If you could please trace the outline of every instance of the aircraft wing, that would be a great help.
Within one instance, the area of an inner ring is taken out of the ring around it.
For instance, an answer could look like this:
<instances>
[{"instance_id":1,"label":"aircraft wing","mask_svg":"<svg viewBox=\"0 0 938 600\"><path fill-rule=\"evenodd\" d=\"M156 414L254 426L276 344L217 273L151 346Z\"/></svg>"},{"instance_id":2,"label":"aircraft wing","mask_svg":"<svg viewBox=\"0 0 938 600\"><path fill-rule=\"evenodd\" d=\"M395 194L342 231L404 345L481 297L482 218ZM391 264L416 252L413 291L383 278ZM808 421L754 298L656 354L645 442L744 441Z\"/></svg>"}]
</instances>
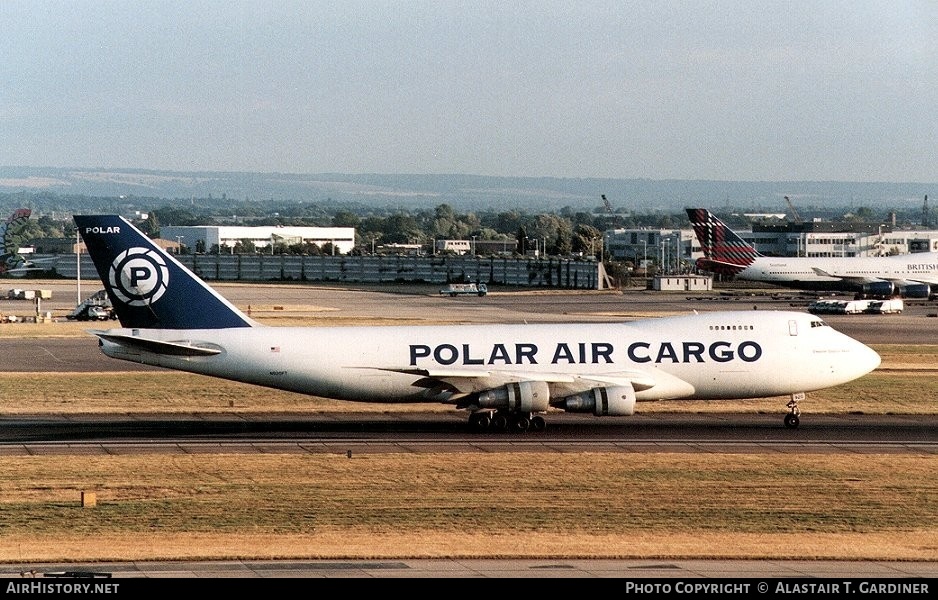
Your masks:
<instances>
[{"instance_id":1,"label":"aircraft wing","mask_svg":"<svg viewBox=\"0 0 938 600\"><path fill-rule=\"evenodd\" d=\"M812 267L812 271L819 276L842 280L843 281L858 284L866 284L880 282L885 280L881 278L874 277L852 276L839 275L830 273L818 267Z\"/></svg>"},{"instance_id":2,"label":"aircraft wing","mask_svg":"<svg viewBox=\"0 0 938 600\"><path fill-rule=\"evenodd\" d=\"M223 350L215 345L199 344L190 340L166 341L151 339L135 336L120 334L99 330L93 330L89 332L100 338L119 345L131 350L143 351L176 356L208 356L220 354Z\"/></svg>"},{"instance_id":3,"label":"aircraft wing","mask_svg":"<svg viewBox=\"0 0 938 600\"><path fill-rule=\"evenodd\" d=\"M911 284L932 285L938 285L938 277L930 276L924 276L922 277L882 278L883 281L888 281L903 287Z\"/></svg>"},{"instance_id":4,"label":"aircraft wing","mask_svg":"<svg viewBox=\"0 0 938 600\"><path fill-rule=\"evenodd\" d=\"M883 282L890 282L900 286L906 286L910 284L919 284L938 285L938 276L933 276L929 275L913 277L875 277L849 276L833 274L816 267L811 268L817 275L827 277L834 278L857 284L867 284Z\"/></svg>"},{"instance_id":5,"label":"aircraft wing","mask_svg":"<svg viewBox=\"0 0 938 600\"><path fill-rule=\"evenodd\" d=\"M47 271L54 267L55 258L50 259L30 260L25 262L22 266L18 266L10 268L5 271L7 273L22 273L36 271Z\"/></svg>"},{"instance_id":6,"label":"aircraft wing","mask_svg":"<svg viewBox=\"0 0 938 600\"><path fill-rule=\"evenodd\" d=\"M528 381L536 381L560 385L575 390L584 391L595 387L631 385L636 391L648 390L659 382L648 373L638 371L626 371L596 374L576 374L556 372L527 372L488 370L484 371L460 369L419 369L411 368L387 368L378 370L418 375L424 377L414 385L430 388L442 386L461 395L485 391L513 383Z\"/></svg>"},{"instance_id":7,"label":"aircraft wing","mask_svg":"<svg viewBox=\"0 0 938 600\"><path fill-rule=\"evenodd\" d=\"M49 268L54 265L57 260L57 257L45 257L43 258L32 258L26 259L27 265L37 268Z\"/></svg>"},{"instance_id":8,"label":"aircraft wing","mask_svg":"<svg viewBox=\"0 0 938 600\"><path fill-rule=\"evenodd\" d=\"M53 268L57 259L54 257L50 257L38 259L27 259L17 254L3 254L0 266L0 273L16 276L35 271L47 271Z\"/></svg>"}]
</instances>

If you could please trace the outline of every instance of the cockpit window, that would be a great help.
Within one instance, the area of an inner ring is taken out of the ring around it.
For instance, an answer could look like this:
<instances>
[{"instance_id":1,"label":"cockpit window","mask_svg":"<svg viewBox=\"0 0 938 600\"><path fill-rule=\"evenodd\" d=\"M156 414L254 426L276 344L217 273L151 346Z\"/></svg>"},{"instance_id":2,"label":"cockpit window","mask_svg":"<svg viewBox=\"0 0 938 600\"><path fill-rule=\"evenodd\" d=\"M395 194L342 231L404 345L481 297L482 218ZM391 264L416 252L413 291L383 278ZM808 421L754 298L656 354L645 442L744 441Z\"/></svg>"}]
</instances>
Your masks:
<instances>
[{"instance_id":1,"label":"cockpit window","mask_svg":"<svg viewBox=\"0 0 938 600\"><path fill-rule=\"evenodd\" d=\"M824 327L829 326L828 324L823 321L819 319L816 319L811 321L811 326L812 328L819 327Z\"/></svg>"}]
</instances>

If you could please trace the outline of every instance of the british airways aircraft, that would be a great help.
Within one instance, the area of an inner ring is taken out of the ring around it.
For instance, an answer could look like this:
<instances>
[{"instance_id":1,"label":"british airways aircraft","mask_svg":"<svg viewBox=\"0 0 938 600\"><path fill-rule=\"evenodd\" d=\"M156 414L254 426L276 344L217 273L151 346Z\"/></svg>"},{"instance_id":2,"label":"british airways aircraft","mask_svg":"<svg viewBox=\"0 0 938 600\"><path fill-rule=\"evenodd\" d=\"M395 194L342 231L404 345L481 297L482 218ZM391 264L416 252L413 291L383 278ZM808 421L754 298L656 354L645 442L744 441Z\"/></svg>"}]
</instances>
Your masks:
<instances>
[{"instance_id":1,"label":"british airways aircraft","mask_svg":"<svg viewBox=\"0 0 938 600\"><path fill-rule=\"evenodd\" d=\"M928 298L932 292L932 286L938 286L938 253L933 252L877 257L773 257L763 256L707 209L689 207L686 211L705 256L697 260L697 266L701 271L734 277L741 280L757 281L795 289L823 291L848 290L874 296L887 296L900 295L912 298Z\"/></svg>"},{"instance_id":2,"label":"british airways aircraft","mask_svg":"<svg viewBox=\"0 0 938 600\"><path fill-rule=\"evenodd\" d=\"M632 416L638 401L690 399L733 399L791 395L785 426L798 427L798 402L806 392L846 383L872 371L881 363L877 352L839 332L809 313L762 311L714 312L620 323L405 326L274 327L257 324L127 221L119 216L77 216L73 217L118 316L122 328L92 331L105 355L125 360L339 400L396 403L445 403L470 412L469 425L478 430L519 431L544 429L544 413L561 410L603 416Z\"/></svg>"},{"instance_id":3,"label":"british airways aircraft","mask_svg":"<svg viewBox=\"0 0 938 600\"><path fill-rule=\"evenodd\" d=\"M8 275L14 277L23 277L27 272L40 271L47 271L51 269L55 258L33 259L27 259L19 253L19 246L14 234L30 219L31 209L21 208L15 210L4 222L0 223L0 244L2 244L2 253L0 253L0 275Z\"/></svg>"}]
</instances>

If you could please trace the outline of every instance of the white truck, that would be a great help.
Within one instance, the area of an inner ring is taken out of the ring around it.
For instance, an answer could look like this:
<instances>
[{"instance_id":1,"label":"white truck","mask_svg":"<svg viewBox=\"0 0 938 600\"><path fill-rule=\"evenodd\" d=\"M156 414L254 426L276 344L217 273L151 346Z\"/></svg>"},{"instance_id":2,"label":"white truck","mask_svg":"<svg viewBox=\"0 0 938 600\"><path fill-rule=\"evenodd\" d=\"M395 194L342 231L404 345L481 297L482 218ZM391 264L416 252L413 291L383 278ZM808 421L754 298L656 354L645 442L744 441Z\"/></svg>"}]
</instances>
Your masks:
<instances>
[{"instance_id":1,"label":"white truck","mask_svg":"<svg viewBox=\"0 0 938 600\"><path fill-rule=\"evenodd\" d=\"M847 301L844 305L843 314L860 314L866 312L871 305L872 300L853 300L851 301Z\"/></svg>"},{"instance_id":2,"label":"white truck","mask_svg":"<svg viewBox=\"0 0 938 600\"><path fill-rule=\"evenodd\" d=\"M28 300L35 300L36 294L35 290L29 290L17 288L13 288L8 291L7 296L8 299Z\"/></svg>"},{"instance_id":3,"label":"white truck","mask_svg":"<svg viewBox=\"0 0 938 600\"><path fill-rule=\"evenodd\" d=\"M882 300L872 301L865 312L873 314L901 314L904 309L904 303L902 299L888 299L886 300Z\"/></svg>"},{"instance_id":4,"label":"white truck","mask_svg":"<svg viewBox=\"0 0 938 600\"><path fill-rule=\"evenodd\" d=\"M481 297L487 295L487 286L483 283L452 283L440 290L440 295L448 295L452 297L459 295L477 295Z\"/></svg>"}]
</instances>

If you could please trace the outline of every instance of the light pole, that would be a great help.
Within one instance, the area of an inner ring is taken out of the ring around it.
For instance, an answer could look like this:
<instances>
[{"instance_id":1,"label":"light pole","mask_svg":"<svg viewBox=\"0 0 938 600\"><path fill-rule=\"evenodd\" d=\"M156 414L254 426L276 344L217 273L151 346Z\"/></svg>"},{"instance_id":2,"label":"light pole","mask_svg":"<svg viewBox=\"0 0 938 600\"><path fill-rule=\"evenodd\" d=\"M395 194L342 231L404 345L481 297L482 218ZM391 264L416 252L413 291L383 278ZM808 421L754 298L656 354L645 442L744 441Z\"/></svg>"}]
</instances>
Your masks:
<instances>
[{"instance_id":1,"label":"light pole","mask_svg":"<svg viewBox=\"0 0 938 600\"><path fill-rule=\"evenodd\" d=\"M81 255L80 251L81 247L81 240L78 228L76 226L76 253L77 295L77 304L81 303Z\"/></svg>"}]
</instances>

